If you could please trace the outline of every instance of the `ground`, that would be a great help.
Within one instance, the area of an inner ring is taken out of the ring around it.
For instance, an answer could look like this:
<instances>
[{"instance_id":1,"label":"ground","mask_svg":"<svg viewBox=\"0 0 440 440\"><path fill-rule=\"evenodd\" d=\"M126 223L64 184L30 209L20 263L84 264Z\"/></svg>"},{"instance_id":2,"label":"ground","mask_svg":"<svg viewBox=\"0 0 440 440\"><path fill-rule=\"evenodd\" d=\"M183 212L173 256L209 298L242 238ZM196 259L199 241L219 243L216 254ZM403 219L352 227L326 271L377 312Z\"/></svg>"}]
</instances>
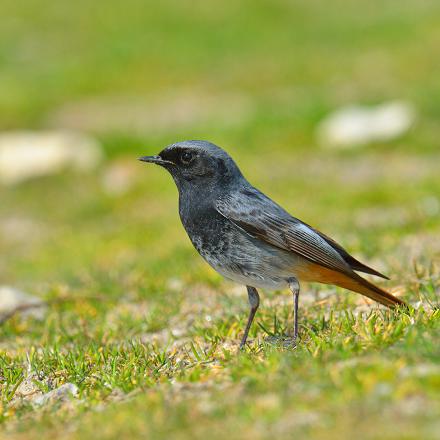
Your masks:
<instances>
[{"instance_id":1,"label":"ground","mask_svg":"<svg viewBox=\"0 0 440 440\"><path fill-rule=\"evenodd\" d=\"M440 278L439 82L439 5L434 1L305 2L251 1L189 4L169 0L158 4L110 1L103 7L80 0L70 4L26 0L25 6L6 0L0 32L0 129L66 128L90 132L104 147L106 159L93 173L65 172L0 189L0 283L17 287L48 302L43 318L17 314L0 325L1 436L14 439L50 436L66 438L266 438L271 436L305 438L428 439L440 437L440 313L438 309ZM286 334L292 326L292 301L288 292L262 292L262 302L245 351L237 351L248 313L246 289L223 280L196 255L177 217L177 191L166 171L136 162L137 156L156 153L168 143L188 138L210 139L228 149L249 179L293 214L341 242L350 252L392 278L377 282L414 306L408 313L386 311L356 294L326 286L304 284L300 300L300 342L294 351L267 343L266 336ZM406 99L417 109L418 119L409 133L397 140L339 152L317 145L314 129L323 116L340 106L352 103L373 104L392 99ZM69 382L79 389L74 397L37 405L34 399Z\"/></svg>"}]
</instances>

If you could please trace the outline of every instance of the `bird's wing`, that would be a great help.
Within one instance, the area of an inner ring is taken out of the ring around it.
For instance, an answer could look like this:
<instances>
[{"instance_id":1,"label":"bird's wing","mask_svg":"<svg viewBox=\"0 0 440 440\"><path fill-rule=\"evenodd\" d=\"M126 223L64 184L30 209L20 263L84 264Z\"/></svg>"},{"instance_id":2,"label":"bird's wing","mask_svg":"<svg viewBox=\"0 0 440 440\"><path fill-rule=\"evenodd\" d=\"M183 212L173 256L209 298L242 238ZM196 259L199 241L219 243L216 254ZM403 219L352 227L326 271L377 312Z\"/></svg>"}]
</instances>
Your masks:
<instances>
[{"instance_id":1,"label":"bird's wing","mask_svg":"<svg viewBox=\"0 0 440 440\"><path fill-rule=\"evenodd\" d=\"M323 233L317 230L312 228L312 229L331 245L342 257L349 266L355 271L365 273L383 278L389 280L390 278L374 269L366 265L355 258L351 255L338 243Z\"/></svg>"},{"instance_id":2,"label":"bird's wing","mask_svg":"<svg viewBox=\"0 0 440 440\"><path fill-rule=\"evenodd\" d=\"M250 235L277 247L297 254L312 262L333 270L347 274L353 273L351 267L331 244L312 228L290 215L282 208L255 188L245 188L221 197L216 203L216 209L223 216Z\"/></svg>"}]
</instances>

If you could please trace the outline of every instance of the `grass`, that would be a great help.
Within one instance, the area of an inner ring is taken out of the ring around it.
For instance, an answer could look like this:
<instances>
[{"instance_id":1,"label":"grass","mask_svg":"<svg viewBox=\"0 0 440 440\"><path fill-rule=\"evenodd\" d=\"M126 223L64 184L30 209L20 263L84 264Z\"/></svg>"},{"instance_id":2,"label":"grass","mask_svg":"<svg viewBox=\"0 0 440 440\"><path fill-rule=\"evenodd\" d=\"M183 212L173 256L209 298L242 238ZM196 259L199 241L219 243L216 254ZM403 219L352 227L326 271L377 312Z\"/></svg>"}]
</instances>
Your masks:
<instances>
[{"instance_id":1,"label":"grass","mask_svg":"<svg viewBox=\"0 0 440 440\"><path fill-rule=\"evenodd\" d=\"M15 439L48 436L70 438L220 438L265 438L269 437L405 439L436 438L440 429L440 366L438 297L440 288L439 135L438 67L439 7L435 1L371 2L294 2L268 1L189 5L169 0L158 4L129 1L122 6L112 1L101 7L83 1L67 4L26 0L25 6L6 1L0 33L0 129L45 128L63 124L77 129L66 110L92 99L112 118L112 99L161 103L161 95L193 93L205 105L206 118L190 111L186 124L165 125L149 130L99 125L91 116L85 127L103 143L107 159L92 175L67 172L0 189L0 284L14 285L49 302L44 321L18 314L2 324L0 346L1 428L2 436ZM168 143L182 138L205 138L227 147L251 181L300 218L334 237L354 254L393 278L382 284L417 307L407 314L384 311L354 294L327 286L304 286L300 301L301 343L293 352L267 343L265 337L287 333L292 323L292 303L287 292L264 293L246 352L236 353L247 315L246 291L221 279L196 255L178 221L175 185L163 171L135 163L138 155L155 153ZM353 102L369 104L397 98L409 99L418 110L418 122L403 139L344 152L319 149L313 134L318 121L333 108ZM65 383L77 384L80 395L65 402L36 407L23 390L39 395ZM128 191L110 194L103 183L113 166L130 170ZM226 95L239 103L231 120ZM144 110L146 122L154 118L154 108ZM167 101L165 109L181 104Z\"/></svg>"}]
</instances>

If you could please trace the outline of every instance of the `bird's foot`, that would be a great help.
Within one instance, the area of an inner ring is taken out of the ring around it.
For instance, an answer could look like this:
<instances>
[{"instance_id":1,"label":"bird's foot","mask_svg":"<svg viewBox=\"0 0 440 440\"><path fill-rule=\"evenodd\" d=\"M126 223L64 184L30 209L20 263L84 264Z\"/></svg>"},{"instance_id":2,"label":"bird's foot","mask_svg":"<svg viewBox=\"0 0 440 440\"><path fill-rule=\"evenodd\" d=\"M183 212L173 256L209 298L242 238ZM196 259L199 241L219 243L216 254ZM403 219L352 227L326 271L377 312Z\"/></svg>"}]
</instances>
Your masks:
<instances>
[{"instance_id":1,"label":"bird's foot","mask_svg":"<svg viewBox=\"0 0 440 440\"><path fill-rule=\"evenodd\" d=\"M255 340L253 339L247 339L245 342L242 340L239 345L239 351L241 351L245 350L246 347L252 346Z\"/></svg>"},{"instance_id":2,"label":"bird's foot","mask_svg":"<svg viewBox=\"0 0 440 440\"><path fill-rule=\"evenodd\" d=\"M297 342L298 342L297 338L295 338L288 336L281 336L273 335L265 338L265 342L271 345L282 348L287 349L295 349L297 346Z\"/></svg>"}]
</instances>

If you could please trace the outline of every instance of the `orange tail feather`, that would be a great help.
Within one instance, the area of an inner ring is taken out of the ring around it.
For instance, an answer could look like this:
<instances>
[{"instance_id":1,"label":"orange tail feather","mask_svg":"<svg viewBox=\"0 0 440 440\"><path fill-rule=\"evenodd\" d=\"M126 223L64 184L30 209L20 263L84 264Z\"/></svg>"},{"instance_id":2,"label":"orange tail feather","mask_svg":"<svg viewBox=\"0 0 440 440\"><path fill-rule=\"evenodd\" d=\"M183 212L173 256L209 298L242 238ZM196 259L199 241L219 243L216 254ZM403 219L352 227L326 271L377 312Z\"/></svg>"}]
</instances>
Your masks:
<instances>
[{"instance_id":1,"label":"orange tail feather","mask_svg":"<svg viewBox=\"0 0 440 440\"><path fill-rule=\"evenodd\" d=\"M363 278L354 272L347 274L342 273L311 263L309 264L305 272L303 279L306 281L312 281L335 285L364 295L382 304L391 308L399 306L408 307L405 302L382 289Z\"/></svg>"}]
</instances>

